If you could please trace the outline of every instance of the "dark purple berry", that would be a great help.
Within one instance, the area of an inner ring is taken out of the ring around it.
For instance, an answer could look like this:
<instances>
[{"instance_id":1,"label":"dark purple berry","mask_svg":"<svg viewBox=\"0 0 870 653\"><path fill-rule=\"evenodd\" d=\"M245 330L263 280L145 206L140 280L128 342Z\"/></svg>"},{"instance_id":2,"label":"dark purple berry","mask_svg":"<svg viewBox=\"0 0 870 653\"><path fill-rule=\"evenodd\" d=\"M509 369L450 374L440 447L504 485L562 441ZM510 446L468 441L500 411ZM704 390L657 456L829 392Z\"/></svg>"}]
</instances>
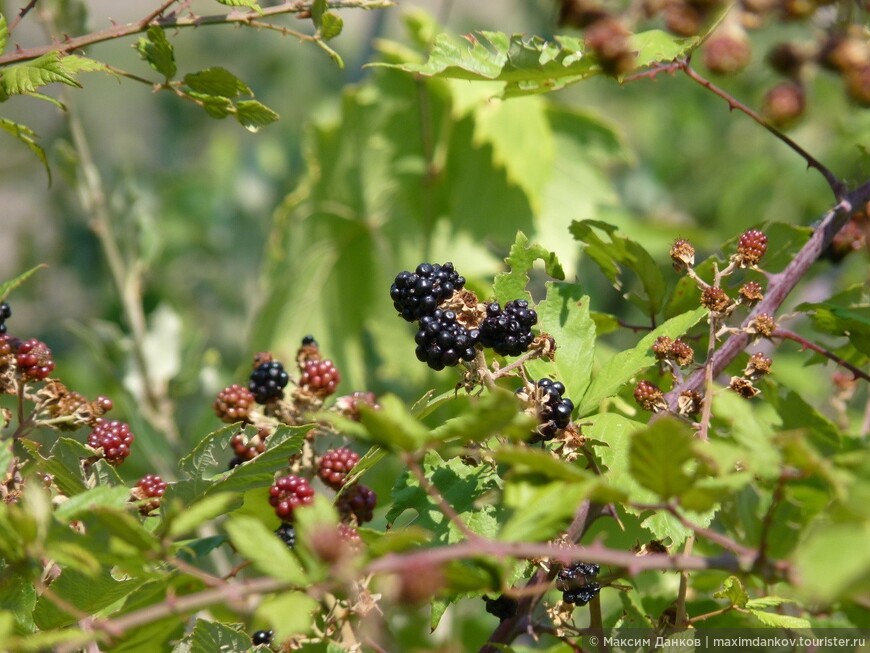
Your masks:
<instances>
[{"instance_id":1,"label":"dark purple berry","mask_svg":"<svg viewBox=\"0 0 870 653\"><path fill-rule=\"evenodd\" d=\"M273 630L260 630L253 633L252 638L252 643L255 645L268 645L271 643L273 635Z\"/></svg>"},{"instance_id":2,"label":"dark purple berry","mask_svg":"<svg viewBox=\"0 0 870 653\"><path fill-rule=\"evenodd\" d=\"M478 329L467 329L458 323L454 312L437 309L431 315L420 318L419 329L415 336L416 348L415 353L418 359L433 369L440 370L445 367L457 365L461 360L470 361L475 357L475 346L479 339L480 333Z\"/></svg>"},{"instance_id":3,"label":"dark purple berry","mask_svg":"<svg viewBox=\"0 0 870 653\"><path fill-rule=\"evenodd\" d=\"M576 589L570 590L563 592L563 602L580 606L585 605L595 597L599 593L601 588L599 583L595 582L591 582L584 586Z\"/></svg>"},{"instance_id":4,"label":"dark purple berry","mask_svg":"<svg viewBox=\"0 0 870 653\"><path fill-rule=\"evenodd\" d=\"M390 296L396 309L404 320L411 322L432 314L443 301L451 297L455 290L462 289L466 280L456 272L452 263L448 262L441 265L437 264L421 263L414 272L404 271L397 276L390 289Z\"/></svg>"},{"instance_id":5,"label":"dark purple berry","mask_svg":"<svg viewBox=\"0 0 870 653\"><path fill-rule=\"evenodd\" d=\"M497 302L487 305L487 315L480 327L480 342L486 347L492 348L499 354L507 356L517 356L526 351L534 338L530 328L537 323L537 313L533 310L528 308L528 302L524 300L508 301L503 310Z\"/></svg>"},{"instance_id":6,"label":"dark purple berry","mask_svg":"<svg viewBox=\"0 0 870 653\"><path fill-rule=\"evenodd\" d=\"M12 314L11 308L7 302L3 301L4 302L0 302L0 334L5 334L7 330L7 326L5 323L6 319L10 318Z\"/></svg>"},{"instance_id":7,"label":"dark purple berry","mask_svg":"<svg viewBox=\"0 0 870 653\"><path fill-rule=\"evenodd\" d=\"M263 404L267 403L271 400L283 398L283 390L289 382L289 376L280 362L276 361L268 361L260 364L251 372L248 388L258 403Z\"/></svg>"},{"instance_id":8,"label":"dark purple berry","mask_svg":"<svg viewBox=\"0 0 870 653\"><path fill-rule=\"evenodd\" d=\"M290 523L284 522L278 528L275 532L279 539L292 549L295 545L296 541L296 534L294 526Z\"/></svg>"},{"instance_id":9,"label":"dark purple berry","mask_svg":"<svg viewBox=\"0 0 870 653\"><path fill-rule=\"evenodd\" d=\"M347 488L339 497L336 506L343 520L348 521L352 519L359 525L369 521L373 518L373 513L377 500L376 493L364 485L356 484Z\"/></svg>"}]
</instances>

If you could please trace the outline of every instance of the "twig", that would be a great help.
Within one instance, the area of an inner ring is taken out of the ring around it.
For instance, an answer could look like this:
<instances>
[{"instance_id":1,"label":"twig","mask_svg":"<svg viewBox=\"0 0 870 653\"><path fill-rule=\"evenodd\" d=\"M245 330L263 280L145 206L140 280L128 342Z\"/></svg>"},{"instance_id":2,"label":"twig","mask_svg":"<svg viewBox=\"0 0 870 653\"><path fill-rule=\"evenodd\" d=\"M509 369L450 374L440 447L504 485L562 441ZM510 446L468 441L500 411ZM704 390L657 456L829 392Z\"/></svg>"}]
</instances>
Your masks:
<instances>
[{"instance_id":1,"label":"twig","mask_svg":"<svg viewBox=\"0 0 870 653\"><path fill-rule=\"evenodd\" d=\"M416 460L410 454L403 457L405 462L412 474L416 477L422 488L437 504L442 513L471 541L477 541L483 539L479 535L473 532L446 500L437 488L429 482Z\"/></svg>"},{"instance_id":2,"label":"twig","mask_svg":"<svg viewBox=\"0 0 870 653\"><path fill-rule=\"evenodd\" d=\"M680 629L684 628L689 624L686 608L686 602L688 587L688 572L682 571L680 575L680 579L676 609L675 626ZM684 546L684 555L691 555L694 543L695 537L694 535L687 537Z\"/></svg>"},{"instance_id":3,"label":"twig","mask_svg":"<svg viewBox=\"0 0 870 653\"><path fill-rule=\"evenodd\" d=\"M310 11L311 3L294 0L271 7L264 8L261 14L245 10L234 10L224 14L203 16L191 15L185 16L173 15L156 18L147 23L142 20L131 23L114 25L109 28L59 42L30 48L25 48L0 56L0 66L36 59L49 52L69 53L95 44L145 32L151 26L156 25L168 29L194 28L199 26L223 24L236 24L247 25L256 18L261 19L279 15L301 13ZM368 10L391 7L394 3L389 0L333 0L327 4L331 9L356 8Z\"/></svg>"},{"instance_id":4,"label":"twig","mask_svg":"<svg viewBox=\"0 0 870 653\"><path fill-rule=\"evenodd\" d=\"M30 0L26 6L22 8L16 16L11 22L8 27L7 31L7 35L11 35L17 26L21 21L36 5L38 0Z\"/></svg>"},{"instance_id":5,"label":"twig","mask_svg":"<svg viewBox=\"0 0 870 653\"><path fill-rule=\"evenodd\" d=\"M688 619L688 624L694 624L701 621L726 613L734 609L734 605L730 605L723 608L719 609Z\"/></svg>"},{"instance_id":6,"label":"twig","mask_svg":"<svg viewBox=\"0 0 870 653\"><path fill-rule=\"evenodd\" d=\"M854 212L870 200L870 180L846 195L846 197L824 215L809 240L794 257L782 272L770 275L765 297L746 318L743 323L744 327L759 314L764 313L774 315L787 296L833 239L836 234ZM749 335L743 332L731 336L714 354L711 364L713 376L717 375L749 344ZM687 391L698 391L704 380L704 373L703 369L692 374L687 380L670 391L666 396L672 411L677 412L677 401L681 393Z\"/></svg>"},{"instance_id":7,"label":"twig","mask_svg":"<svg viewBox=\"0 0 870 653\"><path fill-rule=\"evenodd\" d=\"M771 497L771 503L762 520L759 541L757 557L753 567L760 570L765 564L767 560L767 549L769 536L773 522L773 516L777 507L782 500L784 493L785 483L787 479L787 475L784 470L780 475Z\"/></svg>"},{"instance_id":8,"label":"twig","mask_svg":"<svg viewBox=\"0 0 870 653\"><path fill-rule=\"evenodd\" d=\"M745 114L784 143L804 159L809 167L817 169L825 179L832 190L837 201L841 200L845 194L845 184L824 165L789 137L772 125L759 114L727 92L700 75L690 66L688 60L682 59L677 62L680 69L691 79L727 102L731 110L737 109Z\"/></svg>"},{"instance_id":9,"label":"twig","mask_svg":"<svg viewBox=\"0 0 870 653\"><path fill-rule=\"evenodd\" d=\"M165 11L171 6L177 2L177 0L165 0L165 2L153 12L149 15L140 21L140 24L147 27L156 19L164 14Z\"/></svg>"},{"instance_id":10,"label":"twig","mask_svg":"<svg viewBox=\"0 0 870 653\"><path fill-rule=\"evenodd\" d=\"M866 381L870 381L870 374L855 366L835 354L829 350L806 339L794 332L786 329L778 328L773 332L772 337L787 340L791 340L800 344L802 349L809 349L825 357L850 371L855 379L861 378Z\"/></svg>"}]
</instances>

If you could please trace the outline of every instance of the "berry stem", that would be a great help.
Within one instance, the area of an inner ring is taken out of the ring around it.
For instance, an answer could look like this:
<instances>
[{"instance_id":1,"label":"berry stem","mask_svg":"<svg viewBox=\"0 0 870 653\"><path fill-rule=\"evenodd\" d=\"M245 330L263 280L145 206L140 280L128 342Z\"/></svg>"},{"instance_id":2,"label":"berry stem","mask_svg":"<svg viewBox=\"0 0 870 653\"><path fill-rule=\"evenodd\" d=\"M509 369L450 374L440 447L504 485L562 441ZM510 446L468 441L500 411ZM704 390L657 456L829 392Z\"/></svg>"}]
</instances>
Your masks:
<instances>
[{"instance_id":1,"label":"berry stem","mask_svg":"<svg viewBox=\"0 0 870 653\"><path fill-rule=\"evenodd\" d=\"M825 357L850 371L853 375L854 379L862 379L866 381L870 381L870 374L846 361L829 350L806 339L794 332L786 329L778 328L772 333L773 337L796 342L800 344L803 350L809 349Z\"/></svg>"},{"instance_id":2,"label":"berry stem","mask_svg":"<svg viewBox=\"0 0 870 653\"><path fill-rule=\"evenodd\" d=\"M418 481L421 487L437 504L442 513L464 534L469 541L481 541L483 538L472 531L456 512L436 487L429 482L416 460L410 455L405 455L404 460L408 468Z\"/></svg>"},{"instance_id":3,"label":"berry stem","mask_svg":"<svg viewBox=\"0 0 870 653\"><path fill-rule=\"evenodd\" d=\"M689 622L687 614L686 604L686 600L688 588L688 581L689 577L688 572L684 570L680 574L678 596L676 604L676 608L675 627L679 629L687 628ZM683 550L684 555L691 555L695 539L694 534L686 538Z\"/></svg>"}]
</instances>

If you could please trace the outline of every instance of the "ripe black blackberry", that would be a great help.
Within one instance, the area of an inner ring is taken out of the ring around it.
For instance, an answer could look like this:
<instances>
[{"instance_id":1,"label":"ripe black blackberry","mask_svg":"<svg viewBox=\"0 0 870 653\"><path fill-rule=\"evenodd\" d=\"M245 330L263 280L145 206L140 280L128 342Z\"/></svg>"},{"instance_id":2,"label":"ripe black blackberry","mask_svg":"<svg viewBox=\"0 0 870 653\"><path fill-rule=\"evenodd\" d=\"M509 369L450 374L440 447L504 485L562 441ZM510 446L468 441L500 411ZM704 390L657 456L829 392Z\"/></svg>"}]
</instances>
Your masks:
<instances>
[{"instance_id":1,"label":"ripe black blackberry","mask_svg":"<svg viewBox=\"0 0 870 653\"><path fill-rule=\"evenodd\" d=\"M453 311L444 311L437 309L432 314L421 318L419 322L419 329L415 337L417 345L415 352L418 359L433 369L440 370L447 366L456 366L460 360L471 361L475 355L475 347L481 334L478 329L467 329L457 322L456 315Z\"/></svg>"},{"instance_id":2,"label":"ripe black blackberry","mask_svg":"<svg viewBox=\"0 0 870 653\"><path fill-rule=\"evenodd\" d=\"M295 546L296 540L296 534L294 526L290 523L284 522L278 528L275 532L279 539L287 545L291 549Z\"/></svg>"},{"instance_id":3,"label":"ripe black blackberry","mask_svg":"<svg viewBox=\"0 0 870 653\"><path fill-rule=\"evenodd\" d=\"M0 334L5 334L7 331L7 326L5 323L6 319L10 318L12 314L11 312L11 308L7 302L3 301L4 302L0 302Z\"/></svg>"},{"instance_id":4,"label":"ripe black blackberry","mask_svg":"<svg viewBox=\"0 0 870 653\"><path fill-rule=\"evenodd\" d=\"M497 599L492 599L484 594L483 598L485 602L485 608L488 613L498 618L500 622L515 616L518 608L518 600L502 594Z\"/></svg>"},{"instance_id":5,"label":"ripe black blackberry","mask_svg":"<svg viewBox=\"0 0 870 653\"><path fill-rule=\"evenodd\" d=\"M346 477L353 467L359 462L360 456L355 452L347 448L340 448L336 449L331 449L324 453L319 462L318 469L318 476L326 485L338 491L344 485Z\"/></svg>"},{"instance_id":6,"label":"ripe black blackberry","mask_svg":"<svg viewBox=\"0 0 870 653\"><path fill-rule=\"evenodd\" d=\"M328 397L334 393L341 379L340 373L332 361L327 359L317 360L310 359L301 367L302 373L299 380L299 385L313 394L322 398Z\"/></svg>"},{"instance_id":7,"label":"ripe black blackberry","mask_svg":"<svg viewBox=\"0 0 870 653\"><path fill-rule=\"evenodd\" d=\"M484 346L493 348L498 354L508 356L517 356L526 351L534 338L530 328L537 323L537 313L533 310L528 308L528 302L524 300L508 301L503 310L496 302L488 304L486 308L487 316L480 326L480 341Z\"/></svg>"},{"instance_id":8,"label":"ripe black blackberry","mask_svg":"<svg viewBox=\"0 0 870 653\"><path fill-rule=\"evenodd\" d=\"M562 568L557 575L555 584L557 589L563 592L563 602L582 606L589 602L600 590L600 584L590 580L599 574L600 568L598 564L592 563L576 562Z\"/></svg>"},{"instance_id":9,"label":"ripe black blackberry","mask_svg":"<svg viewBox=\"0 0 870 653\"><path fill-rule=\"evenodd\" d=\"M269 502L275 509L276 515L283 521L291 521L295 509L309 505L313 502L314 491L306 479L293 475L279 477L269 489Z\"/></svg>"},{"instance_id":10,"label":"ripe black blackberry","mask_svg":"<svg viewBox=\"0 0 870 653\"><path fill-rule=\"evenodd\" d=\"M584 586L563 592L562 598L565 603L581 606L585 605L595 597L599 593L601 588L599 583L595 582L591 582Z\"/></svg>"},{"instance_id":11,"label":"ripe black blackberry","mask_svg":"<svg viewBox=\"0 0 870 653\"><path fill-rule=\"evenodd\" d=\"M139 480L134 491L134 496L139 500L151 499L139 506L139 510L142 515L147 515L160 507L161 499L167 487L167 483L158 475L149 474Z\"/></svg>"},{"instance_id":12,"label":"ripe black blackberry","mask_svg":"<svg viewBox=\"0 0 870 653\"><path fill-rule=\"evenodd\" d=\"M339 513L343 520L350 521L352 518L358 525L370 521L373 517L373 511L376 506L377 498L375 492L363 485L356 484L347 488L340 496L336 504Z\"/></svg>"},{"instance_id":13,"label":"ripe black blackberry","mask_svg":"<svg viewBox=\"0 0 870 653\"><path fill-rule=\"evenodd\" d=\"M88 439L88 446L102 453L102 457L111 465L116 466L122 463L130 453L130 446L135 438L131 432L128 424L114 420L100 419L96 420L96 424Z\"/></svg>"},{"instance_id":14,"label":"ripe black blackberry","mask_svg":"<svg viewBox=\"0 0 870 653\"><path fill-rule=\"evenodd\" d=\"M252 643L255 645L268 645L271 643L273 635L273 630L260 630L253 633L252 638Z\"/></svg>"},{"instance_id":15,"label":"ripe black blackberry","mask_svg":"<svg viewBox=\"0 0 870 653\"><path fill-rule=\"evenodd\" d=\"M466 280L456 272L451 261L442 265L425 263L418 265L414 273L407 271L400 272L389 290L395 308L406 321L412 322L433 313L440 303L452 296L455 290L462 289Z\"/></svg>"},{"instance_id":16,"label":"ripe black blackberry","mask_svg":"<svg viewBox=\"0 0 870 653\"><path fill-rule=\"evenodd\" d=\"M280 362L276 361L268 361L260 364L251 372L248 388L258 403L265 404L272 400L283 398L283 390L289 382L289 376Z\"/></svg>"},{"instance_id":17,"label":"ripe black blackberry","mask_svg":"<svg viewBox=\"0 0 870 653\"><path fill-rule=\"evenodd\" d=\"M539 397L538 414L540 425L530 439L529 443L548 441L555 437L558 431L567 427L570 423L574 405L570 399L562 397L565 391L564 384L545 377L536 382Z\"/></svg>"}]
</instances>

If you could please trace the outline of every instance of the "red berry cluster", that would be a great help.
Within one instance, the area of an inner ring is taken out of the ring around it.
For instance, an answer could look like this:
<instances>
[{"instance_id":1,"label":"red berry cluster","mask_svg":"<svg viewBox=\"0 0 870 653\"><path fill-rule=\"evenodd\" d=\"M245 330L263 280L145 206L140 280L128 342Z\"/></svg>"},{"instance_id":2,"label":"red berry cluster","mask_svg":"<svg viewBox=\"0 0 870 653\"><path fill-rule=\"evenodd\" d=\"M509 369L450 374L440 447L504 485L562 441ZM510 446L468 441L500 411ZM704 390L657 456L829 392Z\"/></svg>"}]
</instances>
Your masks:
<instances>
[{"instance_id":1,"label":"red berry cluster","mask_svg":"<svg viewBox=\"0 0 870 653\"><path fill-rule=\"evenodd\" d=\"M249 421L249 414L251 409L255 404L254 396L250 390L237 384L233 384L220 391L215 400L213 406L215 413L219 419L227 423L234 423L240 421Z\"/></svg>"},{"instance_id":2,"label":"red berry cluster","mask_svg":"<svg viewBox=\"0 0 870 653\"><path fill-rule=\"evenodd\" d=\"M324 398L334 393L341 379L340 374L331 360L325 359L318 360L312 359L305 361L301 369L301 376L299 381L299 385L315 395Z\"/></svg>"},{"instance_id":3,"label":"red berry cluster","mask_svg":"<svg viewBox=\"0 0 870 653\"><path fill-rule=\"evenodd\" d=\"M657 412L668 409L665 401L663 392L655 385L647 381L640 381L637 385L634 392L634 397L638 404L645 410L652 412Z\"/></svg>"},{"instance_id":4,"label":"red berry cluster","mask_svg":"<svg viewBox=\"0 0 870 653\"><path fill-rule=\"evenodd\" d=\"M278 478L269 490L269 503L274 507L276 515L283 521L292 521L295 509L309 505L313 502L314 491L307 480L295 475L287 475Z\"/></svg>"},{"instance_id":5,"label":"red berry cluster","mask_svg":"<svg viewBox=\"0 0 870 653\"><path fill-rule=\"evenodd\" d=\"M372 520L374 508L376 507L377 499L376 494L369 488L360 484L354 484L346 489L339 497L336 506L343 520L355 522L357 524L362 524Z\"/></svg>"},{"instance_id":6,"label":"red berry cluster","mask_svg":"<svg viewBox=\"0 0 870 653\"><path fill-rule=\"evenodd\" d=\"M240 462L251 460L258 455L264 452L266 447L265 441L271 433L268 429L259 429L258 433L249 439L241 432L234 435L229 442Z\"/></svg>"},{"instance_id":7,"label":"red berry cluster","mask_svg":"<svg viewBox=\"0 0 870 653\"><path fill-rule=\"evenodd\" d=\"M140 490L136 493L140 499L153 499L141 504L139 508L141 514L146 515L160 507L160 500L164 493L167 487L167 483L158 475L149 474L139 480L136 486Z\"/></svg>"},{"instance_id":8,"label":"red berry cluster","mask_svg":"<svg viewBox=\"0 0 870 653\"><path fill-rule=\"evenodd\" d=\"M359 462L360 456L355 452L347 448L331 449L324 453L319 462L318 473L319 478L329 487L338 491L344 485L347 475L355 465Z\"/></svg>"},{"instance_id":9,"label":"red berry cluster","mask_svg":"<svg viewBox=\"0 0 870 653\"><path fill-rule=\"evenodd\" d=\"M121 464L130 453L130 446L135 438L131 432L128 424L115 420L98 419L96 425L88 438L88 444L93 450L102 451L102 457L113 466Z\"/></svg>"},{"instance_id":10,"label":"red berry cluster","mask_svg":"<svg viewBox=\"0 0 870 653\"><path fill-rule=\"evenodd\" d=\"M44 343L36 339L29 339L18 344L16 352L16 363L18 367L18 373L24 381L39 381L48 377L55 367L50 348Z\"/></svg>"},{"instance_id":11,"label":"red berry cluster","mask_svg":"<svg viewBox=\"0 0 870 653\"><path fill-rule=\"evenodd\" d=\"M346 417L355 421L360 421L360 414L359 410L361 406L367 406L374 410L379 410L380 406L374 393L366 391L356 391L350 395L346 395L338 398L335 403L336 408Z\"/></svg>"},{"instance_id":12,"label":"red berry cluster","mask_svg":"<svg viewBox=\"0 0 870 653\"><path fill-rule=\"evenodd\" d=\"M737 249L737 254L740 260L740 265L744 266L748 265L753 266L759 262L767 250L767 236L760 230L753 229L745 232L739 238Z\"/></svg>"}]
</instances>

